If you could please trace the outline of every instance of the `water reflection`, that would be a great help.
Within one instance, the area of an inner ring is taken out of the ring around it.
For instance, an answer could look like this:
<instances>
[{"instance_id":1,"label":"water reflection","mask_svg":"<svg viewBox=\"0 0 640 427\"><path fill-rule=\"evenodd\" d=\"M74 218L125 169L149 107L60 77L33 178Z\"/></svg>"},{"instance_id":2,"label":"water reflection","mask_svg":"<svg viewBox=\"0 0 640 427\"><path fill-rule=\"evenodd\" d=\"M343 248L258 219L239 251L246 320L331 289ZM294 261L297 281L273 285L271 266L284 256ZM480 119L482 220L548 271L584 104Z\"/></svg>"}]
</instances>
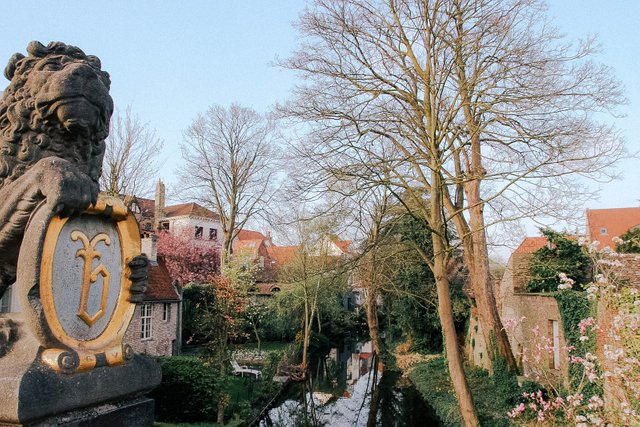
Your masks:
<instances>
[{"instance_id":1,"label":"water reflection","mask_svg":"<svg viewBox=\"0 0 640 427\"><path fill-rule=\"evenodd\" d=\"M358 342L345 345L341 348L333 348L327 353L320 355L313 360L310 379L306 382L293 385L282 401L269 411L266 417L260 421L260 426L391 426L439 426L438 420L430 415L430 410L407 381L403 381L397 372L385 372L382 365L373 355L371 342Z\"/></svg>"}]
</instances>

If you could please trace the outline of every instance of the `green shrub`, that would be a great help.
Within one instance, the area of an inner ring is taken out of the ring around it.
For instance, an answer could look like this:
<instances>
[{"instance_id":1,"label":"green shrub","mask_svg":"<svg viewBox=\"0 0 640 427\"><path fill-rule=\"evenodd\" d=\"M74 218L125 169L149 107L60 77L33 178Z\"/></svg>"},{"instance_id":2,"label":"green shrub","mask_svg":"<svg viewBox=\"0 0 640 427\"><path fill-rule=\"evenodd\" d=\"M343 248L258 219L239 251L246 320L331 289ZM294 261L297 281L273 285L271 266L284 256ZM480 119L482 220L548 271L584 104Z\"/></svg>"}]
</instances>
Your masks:
<instances>
[{"instance_id":1,"label":"green shrub","mask_svg":"<svg viewBox=\"0 0 640 427\"><path fill-rule=\"evenodd\" d=\"M592 265L591 260L577 240L568 238L566 234L553 231L549 229L541 230L551 245L539 249L532 255L529 266L530 281L526 285L527 292L555 292L560 283L559 274L563 273L576 282L572 289L581 290L583 286L591 281Z\"/></svg>"},{"instance_id":2,"label":"green shrub","mask_svg":"<svg viewBox=\"0 0 640 427\"><path fill-rule=\"evenodd\" d=\"M190 422L210 420L214 420L216 405L220 389L219 376L215 369L203 359L195 357L177 356L179 357L161 357L157 358L162 368L162 383L151 393L151 397L155 399L156 418L165 421L177 421Z\"/></svg>"}]
</instances>

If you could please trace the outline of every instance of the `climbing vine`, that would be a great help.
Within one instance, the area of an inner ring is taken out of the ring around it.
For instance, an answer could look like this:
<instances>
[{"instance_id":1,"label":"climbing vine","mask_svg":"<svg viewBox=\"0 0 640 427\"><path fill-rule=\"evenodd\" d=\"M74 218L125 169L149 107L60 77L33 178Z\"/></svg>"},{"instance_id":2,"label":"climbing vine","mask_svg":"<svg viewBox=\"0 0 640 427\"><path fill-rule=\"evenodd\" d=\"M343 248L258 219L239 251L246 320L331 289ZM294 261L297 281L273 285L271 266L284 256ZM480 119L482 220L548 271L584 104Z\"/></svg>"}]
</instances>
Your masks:
<instances>
[{"instance_id":1,"label":"climbing vine","mask_svg":"<svg viewBox=\"0 0 640 427\"><path fill-rule=\"evenodd\" d=\"M586 332L581 331L580 326L581 322L585 319L591 318L596 316L596 307L587 297L587 293L583 291L570 290L557 291L553 294L557 302L561 316L564 335L567 346L573 347L570 354L584 355L588 353L595 353L596 344L595 333L590 330ZM579 363L569 363L569 378L572 388L577 388L584 379L584 366ZM600 392L598 384L586 382L584 392L590 396ZM587 336L589 340L581 340L580 336Z\"/></svg>"}]
</instances>

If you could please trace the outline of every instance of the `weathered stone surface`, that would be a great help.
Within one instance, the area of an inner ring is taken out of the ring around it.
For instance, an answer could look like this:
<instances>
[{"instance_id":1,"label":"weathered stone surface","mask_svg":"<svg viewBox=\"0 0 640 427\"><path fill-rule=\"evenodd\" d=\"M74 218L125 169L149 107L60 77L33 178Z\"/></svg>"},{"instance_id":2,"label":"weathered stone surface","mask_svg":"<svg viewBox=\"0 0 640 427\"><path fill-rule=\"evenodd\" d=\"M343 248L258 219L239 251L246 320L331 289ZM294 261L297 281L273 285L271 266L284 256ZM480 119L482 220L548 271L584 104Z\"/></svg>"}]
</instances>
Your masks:
<instances>
[{"instance_id":1,"label":"weathered stone surface","mask_svg":"<svg viewBox=\"0 0 640 427\"><path fill-rule=\"evenodd\" d=\"M5 70L5 76L12 81L3 94L0 106L0 297L15 280L23 312L0 315L0 425L151 425L153 404L140 397L160 383L160 368L153 360L135 355L121 342L135 305L146 288L148 260L140 254L139 232L135 220L120 201L98 196L98 182L113 103L109 95L109 77L96 57L84 54L79 48L56 42L45 46L33 41L27 48L28 56L14 54Z\"/></svg>"},{"instance_id":2,"label":"weathered stone surface","mask_svg":"<svg viewBox=\"0 0 640 427\"><path fill-rule=\"evenodd\" d=\"M79 48L58 42L44 46L38 42L31 42L27 48L28 56L14 54L5 70L5 76L12 81L4 92L0 104L0 207L0 295L15 280L18 249L21 243L25 226L33 209L44 200L56 212L66 216L82 211L97 200L102 161L113 103L108 93L110 84L109 75L101 69L100 61L96 57L84 54Z\"/></svg>"},{"instance_id":3,"label":"weathered stone surface","mask_svg":"<svg viewBox=\"0 0 640 427\"><path fill-rule=\"evenodd\" d=\"M54 425L62 427L109 427L116 426L139 427L149 427L153 426L154 417L154 403L153 399L142 398L102 405L85 411L77 411L60 416L28 424L28 427L42 427Z\"/></svg>"},{"instance_id":4,"label":"weathered stone surface","mask_svg":"<svg viewBox=\"0 0 640 427\"><path fill-rule=\"evenodd\" d=\"M27 424L44 418L51 417L71 411L82 410L89 411L103 403L124 401L141 395L157 386L161 379L161 372L154 360L141 356L136 356L124 365L115 367L103 366L88 372L69 375L57 373L39 363L36 357L39 345L35 339L27 334L21 337L12 351L0 362L0 423ZM13 321L22 326L23 321L21 313L11 313Z\"/></svg>"}]
</instances>

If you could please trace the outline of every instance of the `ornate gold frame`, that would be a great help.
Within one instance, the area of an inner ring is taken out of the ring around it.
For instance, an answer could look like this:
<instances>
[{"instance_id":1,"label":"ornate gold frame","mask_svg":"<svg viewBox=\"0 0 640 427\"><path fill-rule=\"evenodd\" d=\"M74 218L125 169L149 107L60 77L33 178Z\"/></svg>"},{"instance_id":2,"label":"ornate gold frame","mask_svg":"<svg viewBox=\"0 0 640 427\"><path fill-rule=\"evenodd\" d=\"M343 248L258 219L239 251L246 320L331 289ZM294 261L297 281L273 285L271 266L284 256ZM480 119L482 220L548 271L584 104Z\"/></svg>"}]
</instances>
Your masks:
<instances>
[{"instance_id":1,"label":"ornate gold frame","mask_svg":"<svg viewBox=\"0 0 640 427\"><path fill-rule=\"evenodd\" d=\"M64 330L59 320L54 306L52 277L53 273L53 256L61 232L68 219L54 216L49 223L44 241L40 269L40 296L44 314L50 331L60 343L72 350L57 348L46 349L42 354L43 362L58 371L86 371L95 367L99 356L103 355L108 365L122 364L126 358L130 357L131 350L123 347L123 339L135 310L135 304L129 302L131 282L128 278L130 273L128 265L129 260L141 253L140 235L137 221L119 198L101 195L98 202L85 211L85 214L99 215L115 220L122 251L122 274L120 278L120 290L117 303L104 331L94 339L86 340L79 340L69 336Z\"/></svg>"}]
</instances>

